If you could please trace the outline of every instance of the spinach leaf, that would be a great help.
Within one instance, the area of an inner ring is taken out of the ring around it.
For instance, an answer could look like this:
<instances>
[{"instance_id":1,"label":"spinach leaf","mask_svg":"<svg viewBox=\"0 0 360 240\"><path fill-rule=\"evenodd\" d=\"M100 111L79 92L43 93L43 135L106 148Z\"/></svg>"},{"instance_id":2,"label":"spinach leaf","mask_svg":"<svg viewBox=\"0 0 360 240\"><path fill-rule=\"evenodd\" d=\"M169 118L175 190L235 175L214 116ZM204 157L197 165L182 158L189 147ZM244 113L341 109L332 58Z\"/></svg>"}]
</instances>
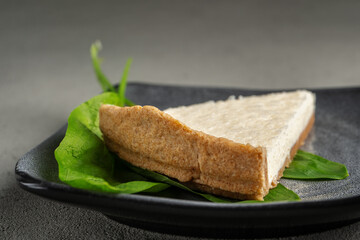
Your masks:
<instances>
[{"instance_id":1,"label":"spinach leaf","mask_svg":"<svg viewBox=\"0 0 360 240\"><path fill-rule=\"evenodd\" d=\"M130 105L134 105L131 101L125 98L126 81L131 63L131 58L127 63L120 85L120 89L118 93L102 71L100 66L102 59L98 58L98 53L101 48L101 43L98 41L91 46L90 51L94 69L97 78L105 93L96 96L74 109L70 115L68 121L68 126L65 137L58 147L55 151L55 157L59 166L59 176L60 180L76 188L113 193L127 193L150 192L156 192L161 191L169 187L166 183L151 182L139 175L122 171L118 172L114 172L115 161L112 155L107 149L103 141L101 132L99 128L99 109L102 104L111 104L119 106Z\"/></svg>"},{"instance_id":2,"label":"spinach leaf","mask_svg":"<svg viewBox=\"0 0 360 240\"><path fill-rule=\"evenodd\" d=\"M269 194L264 197L264 201L268 202L277 201L296 201L300 200L300 197L295 193L291 190L287 189L286 187L279 183L278 183L277 187L274 188L269 191Z\"/></svg>"},{"instance_id":3,"label":"spinach leaf","mask_svg":"<svg viewBox=\"0 0 360 240\"><path fill-rule=\"evenodd\" d=\"M260 203L265 202L284 201L297 201L301 200L299 196L294 192L292 190L288 189L284 186L282 184L278 183L278 185L274 188L270 190L268 194L264 197L264 201L249 200L243 201L241 202L244 203Z\"/></svg>"},{"instance_id":4,"label":"spinach leaf","mask_svg":"<svg viewBox=\"0 0 360 240\"><path fill-rule=\"evenodd\" d=\"M119 98L116 93L108 92L97 96L82 104L71 113L68 120L68 126L65 137L58 147L55 151L55 157L58 163L59 169L59 176L60 180L74 187L83 189L113 193L122 193L153 192L162 191L170 186L166 183L150 182L142 179L138 181L128 181L123 178L121 183L115 176L114 169L114 158L107 149L102 139L99 127L99 116L98 112L101 104L119 104Z\"/></svg>"},{"instance_id":5,"label":"spinach leaf","mask_svg":"<svg viewBox=\"0 0 360 240\"><path fill-rule=\"evenodd\" d=\"M292 162L288 168L284 170L283 176L284 178L299 179L343 179L349 176L346 166L340 163L334 162L313 154L303 151L299 150L295 156Z\"/></svg>"}]
</instances>

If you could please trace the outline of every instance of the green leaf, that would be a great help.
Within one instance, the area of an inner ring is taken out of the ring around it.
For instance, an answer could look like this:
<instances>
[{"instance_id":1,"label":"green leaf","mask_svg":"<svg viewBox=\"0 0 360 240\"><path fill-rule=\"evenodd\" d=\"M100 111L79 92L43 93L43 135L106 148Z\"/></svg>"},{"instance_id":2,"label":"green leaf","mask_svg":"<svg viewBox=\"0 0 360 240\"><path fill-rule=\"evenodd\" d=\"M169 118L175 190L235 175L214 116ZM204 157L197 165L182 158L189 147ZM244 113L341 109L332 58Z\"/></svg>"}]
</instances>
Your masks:
<instances>
[{"instance_id":1,"label":"green leaf","mask_svg":"<svg viewBox=\"0 0 360 240\"><path fill-rule=\"evenodd\" d=\"M115 88L113 86L109 81L101 69L101 65L102 59L98 57L98 52L101 50L102 46L100 41L96 41L96 42L92 44L90 48L90 52L94 70L98 81L100 84L104 92L110 91L112 92L116 92Z\"/></svg>"},{"instance_id":2,"label":"green leaf","mask_svg":"<svg viewBox=\"0 0 360 240\"><path fill-rule=\"evenodd\" d=\"M274 188L269 191L269 194L264 197L264 201L268 202L277 201L296 201L300 200L300 198L296 193L282 185L283 184L278 183L278 185Z\"/></svg>"},{"instance_id":3,"label":"green leaf","mask_svg":"<svg viewBox=\"0 0 360 240\"><path fill-rule=\"evenodd\" d=\"M266 202L285 201L297 201L301 200L299 196L294 192L293 191L288 189L284 186L282 184L278 183L278 185L274 188L270 190L268 194L264 197L264 201L260 201L252 200L242 201L242 203L262 203Z\"/></svg>"},{"instance_id":4,"label":"green leaf","mask_svg":"<svg viewBox=\"0 0 360 240\"><path fill-rule=\"evenodd\" d=\"M106 104L119 105L120 100L117 94L113 92L106 92L96 96L85 102L74 109L69 117L69 121L76 119L82 123L83 125L100 138L102 138L102 134L99 127L99 110L101 105Z\"/></svg>"},{"instance_id":5,"label":"green leaf","mask_svg":"<svg viewBox=\"0 0 360 240\"><path fill-rule=\"evenodd\" d=\"M145 179L136 177L132 174L124 175L118 177L114 170L115 161L112 155L108 150L103 142L99 128L99 118L98 114L101 104L116 104L120 101L117 93L108 92L97 96L82 104L71 113L68 120L68 127L65 136L63 140L55 151L55 157L58 163L60 180L74 187L89 190L113 193L126 193L153 192L162 191L170 186L163 183L150 182Z\"/></svg>"},{"instance_id":6,"label":"green leaf","mask_svg":"<svg viewBox=\"0 0 360 240\"><path fill-rule=\"evenodd\" d=\"M136 104L130 100L126 98L125 99L125 104L128 106L135 106Z\"/></svg>"},{"instance_id":7,"label":"green leaf","mask_svg":"<svg viewBox=\"0 0 360 240\"><path fill-rule=\"evenodd\" d=\"M123 73L123 75L120 82L118 92L119 90L120 105L118 105L122 107L125 106L126 102L125 94L126 90L127 80L128 75L132 61L131 57L130 59L128 59L124 70Z\"/></svg>"},{"instance_id":8,"label":"green leaf","mask_svg":"<svg viewBox=\"0 0 360 240\"><path fill-rule=\"evenodd\" d=\"M289 167L284 171L283 176L284 178L299 179L343 179L349 176L346 166L340 163L334 162L313 154L299 150L295 156L292 162Z\"/></svg>"}]
</instances>

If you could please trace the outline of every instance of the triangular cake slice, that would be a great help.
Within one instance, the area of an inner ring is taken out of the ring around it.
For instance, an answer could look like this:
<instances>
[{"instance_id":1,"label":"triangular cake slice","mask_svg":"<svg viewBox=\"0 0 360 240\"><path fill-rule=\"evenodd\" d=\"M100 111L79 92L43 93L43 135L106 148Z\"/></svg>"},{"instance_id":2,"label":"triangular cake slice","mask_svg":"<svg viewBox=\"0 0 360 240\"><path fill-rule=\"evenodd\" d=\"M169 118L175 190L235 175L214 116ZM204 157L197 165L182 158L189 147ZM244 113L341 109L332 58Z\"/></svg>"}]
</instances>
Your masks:
<instances>
[{"instance_id":1,"label":"triangular cake slice","mask_svg":"<svg viewBox=\"0 0 360 240\"><path fill-rule=\"evenodd\" d=\"M262 200L271 187L275 187L285 168L290 163L296 152L307 136L314 122L315 102L315 95L308 91L298 89L298 91L274 93L263 95L237 98L232 97L224 101L214 101L168 109L162 111L152 106L119 107L111 105L103 105L100 109L100 126L106 145L121 158L136 166L158 172L179 180L191 188L227 197L239 199L251 199Z\"/></svg>"}]
</instances>

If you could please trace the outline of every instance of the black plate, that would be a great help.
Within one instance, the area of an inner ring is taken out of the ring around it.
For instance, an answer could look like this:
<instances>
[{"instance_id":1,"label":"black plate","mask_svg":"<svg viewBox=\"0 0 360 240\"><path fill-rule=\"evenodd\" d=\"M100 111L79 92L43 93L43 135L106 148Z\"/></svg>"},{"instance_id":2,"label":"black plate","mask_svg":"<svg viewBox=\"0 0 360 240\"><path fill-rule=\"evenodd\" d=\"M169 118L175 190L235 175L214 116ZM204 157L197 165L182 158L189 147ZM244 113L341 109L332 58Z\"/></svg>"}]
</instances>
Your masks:
<instances>
[{"instance_id":1,"label":"black plate","mask_svg":"<svg viewBox=\"0 0 360 240\"><path fill-rule=\"evenodd\" d=\"M207 202L202 199L181 191L175 193L171 191L158 196L117 194L103 194L76 189L61 183L58 178L57 165L53 152L64 136L66 125L38 146L23 156L16 165L16 174L18 182L23 189L47 198L99 211L116 220L129 225L155 231L185 235L216 237L261 237L280 236L317 231L346 224L360 219L360 189L358 185L360 178L359 168L360 152L360 88L348 88L346 89L332 89L314 90L317 96L316 124L302 149L315 153L332 160L343 163L348 167L350 176L346 180L334 181L306 181L280 180L284 185L298 193L303 200L299 202L286 202L255 204L222 204ZM165 86L138 84L129 84L127 91L127 96L138 104L147 104L157 106L161 109L169 107L202 102L208 100L226 99L230 95L249 95L265 93L268 91L261 91L233 89Z\"/></svg>"}]
</instances>

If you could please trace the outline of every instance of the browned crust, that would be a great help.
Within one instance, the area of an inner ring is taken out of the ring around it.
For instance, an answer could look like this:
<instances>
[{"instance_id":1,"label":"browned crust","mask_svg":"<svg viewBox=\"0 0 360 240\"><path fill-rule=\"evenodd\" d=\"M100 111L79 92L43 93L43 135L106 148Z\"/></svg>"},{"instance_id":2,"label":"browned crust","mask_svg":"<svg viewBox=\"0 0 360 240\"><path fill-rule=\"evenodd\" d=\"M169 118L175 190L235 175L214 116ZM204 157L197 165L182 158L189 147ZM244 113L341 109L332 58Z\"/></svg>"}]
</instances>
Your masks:
<instances>
[{"instance_id":1,"label":"browned crust","mask_svg":"<svg viewBox=\"0 0 360 240\"><path fill-rule=\"evenodd\" d=\"M270 188L277 185L277 181L273 181L270 187L268 178L266 152L264 148L236 143L224 138L219 138L191 129L169 115L151 106L117 107L103 104L100 109L100 128L103 134L106 145L121 158L137 166L161 173L177 179L192 188L222 196L239 199L251 199L262 200ZM279 179L285 167L288 166L296 152L306 138L314 122L314 116L312 116L308 124L293 147L290 156L279 173Z\"/></svg>"},{"instance_id":2,"label":"browned crust","mask_svg":"<svg viewBox=\"0 0 360 240\"><path fill-rule=\"evenodd\" d=\"M105 142L109 149L122 158L136 166L159 172L166 175L177 179L182 182L188 182L192 181L225 191L241 193L241 196L250 195L257 199L262 199L269 189L267 174L267 168L266 153L264 148L236 143L224 138L219 138L191 129L169 115L151 106L117 107L103 104L100 109L100 128L103 133Z\"/></svg>"}]
</instances>

